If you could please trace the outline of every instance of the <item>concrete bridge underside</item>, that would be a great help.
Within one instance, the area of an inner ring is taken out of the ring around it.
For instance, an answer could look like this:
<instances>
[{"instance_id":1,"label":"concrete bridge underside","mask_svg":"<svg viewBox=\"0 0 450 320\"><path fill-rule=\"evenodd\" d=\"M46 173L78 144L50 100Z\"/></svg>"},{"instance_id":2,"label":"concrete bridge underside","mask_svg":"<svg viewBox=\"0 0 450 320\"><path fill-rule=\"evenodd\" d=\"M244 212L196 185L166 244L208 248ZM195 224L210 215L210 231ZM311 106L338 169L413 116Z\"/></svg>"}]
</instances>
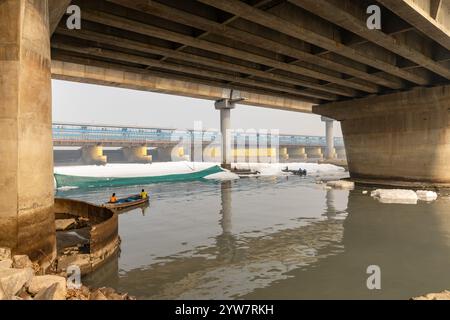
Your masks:
<instances>
[{"instance_id":1,"label":"concrete bridge underside","mask_svg":"<svg viewBox=\"0 0 450 320\"><path fill-rule=\"evenodd\" d=\"M447 159L450 155L448 106L450 102L450 0L183 0L72 0L2 0L0 7L0 155L0 174L1 197L0 206L0 244L31 255L34 260L50 263L55 252L53 205L51 110L51 78L169 93L216 100L229 98L231 89L238 90L243 103L300 112L312 112L342 121L343 132L352 176L359 179L386 180L450 184L450 177ZM70 3L80 6L82 17L81 30L67 30L64 14ZM374 3L381 7L382 30L368 30L366 8Z\"/></svg>"}]
</instances>

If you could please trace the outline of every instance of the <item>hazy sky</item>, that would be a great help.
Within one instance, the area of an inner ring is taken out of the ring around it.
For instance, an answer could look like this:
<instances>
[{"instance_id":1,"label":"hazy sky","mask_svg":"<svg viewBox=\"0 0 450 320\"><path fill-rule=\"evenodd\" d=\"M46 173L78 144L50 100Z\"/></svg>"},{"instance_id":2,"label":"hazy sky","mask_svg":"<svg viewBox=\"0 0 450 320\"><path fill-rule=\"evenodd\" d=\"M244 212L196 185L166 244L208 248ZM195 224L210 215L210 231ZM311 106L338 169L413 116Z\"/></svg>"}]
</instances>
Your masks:
<instances>
[{"instance_id":1,"label":"hazy sky","mask_svg":"<svg viewBox=\"0 0 450 320\"><path fill-rule=\"evenodd\" d=\"M54 80L53 85L53 122L64 122L90 124L128 125L150 127L159 127L185 129L194 127L194 121L202 121L204 128L214 128L219 129L220 125L219 111L214 109L213 101L149 92ZM231 113L232 128L245 129L279 129L281 133L286 133L310 135L325 135L325 124L321 122L319 116L307 114L256 107L238 105ZM342 136L339 124L335 121L335 136Z\"/></svg>"}]
</instances>

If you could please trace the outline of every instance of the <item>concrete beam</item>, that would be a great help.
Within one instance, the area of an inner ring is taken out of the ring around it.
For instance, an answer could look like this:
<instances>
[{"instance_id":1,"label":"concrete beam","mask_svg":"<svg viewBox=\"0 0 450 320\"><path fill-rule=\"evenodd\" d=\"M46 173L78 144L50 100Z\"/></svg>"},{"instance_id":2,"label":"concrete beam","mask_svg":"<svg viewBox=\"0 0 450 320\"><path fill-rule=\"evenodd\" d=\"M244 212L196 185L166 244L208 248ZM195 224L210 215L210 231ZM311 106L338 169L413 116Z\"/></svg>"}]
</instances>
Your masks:
<instances>
[{"instance_id":1,"label":"concrete beam","mask_svg":"<svg viewBox=\"0 0 450 320\"><path fill-rule=\"evenodd\" d=\"M62 17L63 17L72 1L73 0L48 0L49 11L50 35L52 35L56 29Z\"/></svg>"},{"instance_id":2,"label":"concrete beam","mask_svg":"<svg viewBox=\"0 0 450 320\"><path fill-rule=\"evenodd\" d=\"M301 66L293 65L266 57L261 55L251 53L247 51L240 50L227 46L181 34L128 19L103 12L87 9L83 9L83 18L87 20L142 34L149 36L168 40L213 52L230 56L235 58L257 63L305 76L331 82L346 87L360 90L365 92L374 93L378 90L376 86L366 85L339 78L310 69Z\"/></svg>"},{"instance_id":3,"label":"concrete beam","mask_svg":"<svg viewBox=\"0 0 450 320\"><path fill-rule=\"evenodd\" d=\"M410 46L403 43L394 37L386 34L382 31L378 30L371 30L367 28L365 17L367 17L365 10L359 1L353 1L346 3L353 6L351 11L348 5L344 10L342 4L342 0L322 0L319 2L316 0L290 0L288 1L339 26L364 38L417 64L447 79L450 79L450 70L445 66L440 64L429 57Z\"/></svg>"},{"instance_id":4,"label":"concrete beam","mask_svg":"<svg viewBox=\"0 0 450 320\"><path fill-rule=\"evenodd\" d=\"M291 85L312 88L303 90L303 94L310 97L328 100L332 100L338 95L348 97L353 97L358 94L355 90L329 87L316 83L316 84L291 77L284 76L279 74L267 72L237 64L179 51L180 50L169 49L145 43L91 31L84 29L80 30L75 33L63 28L58 28L56 31L57 34L67 36L74 38L92 41L105 45L106 44L136 51L140 53L147 53L160 55L166 58L172 58L214 68L220 67L222 69L241 73L254 76L269 81L275 81L279 83L285 83ZM162 62L167 59L161 59Z\"/></svg>"},{"instance_id":5,"label":"concrete beam","mask_svg":"<svg viewBox=\"0 0 450 320\"><path fill-rule=\"evenodd\" d=\"M441 12L441 16L438 20L438 12L436 9L432 10L434 12L427 12L427 7L430 8L436 8L436 5L432 6L430 1L427 6L421 6L417 1L409 0L379 0L377 1L390 10L413 26L448 50L450 50L450 13L449 15L450 2L447 0L439 2L440 6L437 8L442 8L439 12ZM436 18L432 17L436 14Z\"/></svg>"},{"instance_id":6,"label":"concrete beam","mask_svg":"<svg viewBox=\"0 0 450 320\"><path fill-rule=\"evenodd\" d=\"M207 31L208 33L212 33L245 43L250 43L260 48L283 54L292 58L296 58L298 62L303 61L308 61L315 65L335 71L350 75L379 85L394 89L399 89L402 85L396 81L392 81L375 75L369 74L356 68L327 59L279 42L271 40L266 37L237 29L232 27L215 22L197 15L192 14L182 10L176 9L154 1L139 0L135 1L123 0L106 0L110 2L170 20L175 20L180 23Z\"/></svg>"},{"instance_id":7,"label":"concrete beam","mask_svg":"<svg viewBox=\"0 0 450 320\"><path fill-rule=\"evenodd\" d=\"M217 8L224 11L231 13L258 24L271 28L280 32L313 44L317 46L336 53L348 58L373 67L377 69L420 85L425 85L429 82L427 78L402 69L390 63L369 55L361 49L349 47L341 43L336 42L336 40L322 35L295 23L289 22L277 16L261 10L255 9L241 1L235 0L222 1L220 0L197 0L203 3Z\"/></svg>"},{"instance_id":8,"label":"concrete beam","mask_svg":"<svg viewBox=\"0 0 450 320\"><path fill-rule=\"evenodd\" d=\"M152 73L148 71L140 71L135 68L125 68L121 69L111 64L105 63L95 66L83 65L89 61L81 60L84 64L52 60L52 72L53 78L63 80L122 87L131 89L166 93L184 96L213 100L217 100L229 97L229 90L218 85L216 86L198 83L194 83L188 79L180 80L173 76L156 76ZM241 90L241 97L245 99L241 104L251 105L293 111L308 113L312 112L312 105L301 101L273 95L265 94L260 94Z\"/></svg>"},{"instance_id":9,"label":"concrete beam","mask_svg":"<svg viewBox=\"0 0 450 320\"><path fill-rule=\"evenodd\" d=\"M179 64L175 64L155 59L148 58L137 55L126 54L111 50L104 49L96 47L85 47L69 45L57 42L53 42L52 45L53 48L61 49L67 51L80 53L103 58L107 58L118 61L125 62L131 62L144 65L151 67L155 67L178 72L190 74L192 76L201 76L214 79L218 79L248 85L254 87L278 91L292 94L298 96L299 99L313 103L319 103L319 100L308 97L308 92L304 92L295 88L283 86L271 83L244 78L224 73L202 69L197 67L184 66ZM336 99L323 98L326 100L338 100Z\"/></svg>"}]
</instances>

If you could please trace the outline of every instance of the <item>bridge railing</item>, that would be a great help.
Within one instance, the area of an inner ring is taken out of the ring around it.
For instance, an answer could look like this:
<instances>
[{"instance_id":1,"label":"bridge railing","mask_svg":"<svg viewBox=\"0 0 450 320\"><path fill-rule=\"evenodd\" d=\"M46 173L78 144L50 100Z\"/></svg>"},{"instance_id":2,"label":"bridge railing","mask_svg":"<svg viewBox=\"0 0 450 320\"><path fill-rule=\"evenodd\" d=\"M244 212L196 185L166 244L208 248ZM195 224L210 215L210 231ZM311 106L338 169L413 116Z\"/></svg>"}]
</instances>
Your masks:
<instances>
[{"instance_id":1,"label":"bridge railing","mask_svg":"<svg viewBox=\"0 0 450 320\"><path fill-rule=\"evenodd\" d=\"M186 131L169 129L147 128L104 127L96 126L74 125L67 125L53 124L53 140L62 143L67 142L74 143L79 142L80 144L87 143L123 143L146 144L154 142L176 142L181 140L188 141L198 141L211 142L220 139L220 132L202 131ZM255 143L268 143L272 139L278 139L278 144L282 146L311 146L326 147L326 137L315 136L293 135L285 135L281 134L277 136L264 135L255 133L248 133L234 132L234 139L238 140L243 138ZM342 138L335 138L335 147L341 147L344 145Z\"/></svg>"}]
</instances>

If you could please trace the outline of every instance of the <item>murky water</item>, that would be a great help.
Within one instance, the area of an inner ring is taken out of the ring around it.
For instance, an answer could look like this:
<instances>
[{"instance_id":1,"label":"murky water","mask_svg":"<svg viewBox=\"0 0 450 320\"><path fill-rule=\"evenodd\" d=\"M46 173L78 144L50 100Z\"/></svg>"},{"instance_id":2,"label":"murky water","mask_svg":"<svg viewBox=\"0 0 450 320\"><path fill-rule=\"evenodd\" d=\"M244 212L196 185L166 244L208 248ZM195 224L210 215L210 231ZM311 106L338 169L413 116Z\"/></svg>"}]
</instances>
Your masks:
<instances>
[{"instance_id":1,"label":"murky water","mask_svg":"<svg viewBox=\"0 0 450 320\"><path fill-rule=\"evenodd\" d=\"M362 188L353 191L327 190L314 182L314 178L285 177L243 179L231 182L194 182L159 184L144 187L151 192L151 206L145 210L137 209L120 215L119 231L122 241L120 254L84 281L95 286L110 286L144 299L268 299L359 298L368 299L391 298L407 299L413 296L450 289L450 200L444 191L437 202L412 205L382 204L362 193ZM137 192L140 187L59 192L58 196L76 198L98 203L105 202L113 191L121 195ZM368 265L378 265L381 269L381 290L368 290L366 283L369 276L366 272Z\"/></svg>"}]
</instances>

